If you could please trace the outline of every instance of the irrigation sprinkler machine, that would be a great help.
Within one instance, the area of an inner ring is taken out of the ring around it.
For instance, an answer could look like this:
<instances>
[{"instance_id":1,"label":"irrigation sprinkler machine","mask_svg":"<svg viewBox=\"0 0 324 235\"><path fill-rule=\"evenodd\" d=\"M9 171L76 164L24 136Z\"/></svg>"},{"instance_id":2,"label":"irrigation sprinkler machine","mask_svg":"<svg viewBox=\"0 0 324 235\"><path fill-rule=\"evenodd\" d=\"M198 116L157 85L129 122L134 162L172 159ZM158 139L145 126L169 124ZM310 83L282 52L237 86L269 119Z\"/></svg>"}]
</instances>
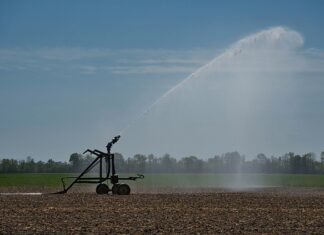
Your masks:
<instances>
[{"instance_id":1,"label":"irrigation sprinkler machine","mask_svg":"<svg viewBox=\"0 0 324 235\"><path fill-rule=\"evenodd\" d=\"M134 181L138 179L143 179L145 175L137 174L137 176L127 177L120 177L116 174L114 153L111 153L111 149L114 144L120 139L119 135L113 138L107 145L107 154L97 149L93 150L88 149L82 154L89 153L95 155L96 157L82 173L77 177L65 177L61 178L63 186L63 190L55 194L63 194L68 192L68 190L72 188L72 186L78 183L81 184L98 184L96 188L96 194L107 194L111 191L112 194L123 195L129 195L131 190L128 184L118 182L130 180ZM99 163L99 175L96 177L85 177L85 174L90 172L93 168L97 166ZM73 179L72 183L66 187L65 179ZM110 189L108 185L109 179L112 185L111 189Z\"/></svg>"}]
</instances>

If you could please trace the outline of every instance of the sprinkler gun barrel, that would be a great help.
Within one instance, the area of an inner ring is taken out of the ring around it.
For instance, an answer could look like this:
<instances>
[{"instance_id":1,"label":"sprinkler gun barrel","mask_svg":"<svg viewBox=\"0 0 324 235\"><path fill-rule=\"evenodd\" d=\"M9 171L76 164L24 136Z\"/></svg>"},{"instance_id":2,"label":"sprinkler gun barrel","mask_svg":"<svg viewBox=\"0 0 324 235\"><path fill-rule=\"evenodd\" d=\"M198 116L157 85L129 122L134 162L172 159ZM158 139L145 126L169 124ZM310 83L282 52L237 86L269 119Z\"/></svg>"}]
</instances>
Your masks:
<instances>
[{"instance_id":1,"label":"sprinkler gun barrel","mask_svg":"<svg viewBox=\"0 0 324 235\"><path fill-rule=\"evenodd\" d=\"M114 144L115 143L120 139L120 135L116 136L115 136L111 142Z\"/></svg>"},{"instance_id":2,"label":"sprinkler gun barrel","mask_svg":"<svg viewBox=\"0 0 324 235\"><path fill-rule=\"evenodd\" d=\"M115 136L109 143L108 141L108 143L106 147L107 147L107 152L110 153L111 148L113 144L114 144L120 139L120 135Z\"/></svg>"},{"instance_id":3,"label":"sprinkler gun barrel","mask_svg":"<svg viewBox=\"0 0 324 235\"><path fill-rule=\"evenodd\" d=\"M110 153L110 150L113 145L113 144L117 143L118 139L119 141L120 135L115 136L109 143L108 141L108 143L106 147L107 147L107 153Z\"/></svg>"}]
</instances>

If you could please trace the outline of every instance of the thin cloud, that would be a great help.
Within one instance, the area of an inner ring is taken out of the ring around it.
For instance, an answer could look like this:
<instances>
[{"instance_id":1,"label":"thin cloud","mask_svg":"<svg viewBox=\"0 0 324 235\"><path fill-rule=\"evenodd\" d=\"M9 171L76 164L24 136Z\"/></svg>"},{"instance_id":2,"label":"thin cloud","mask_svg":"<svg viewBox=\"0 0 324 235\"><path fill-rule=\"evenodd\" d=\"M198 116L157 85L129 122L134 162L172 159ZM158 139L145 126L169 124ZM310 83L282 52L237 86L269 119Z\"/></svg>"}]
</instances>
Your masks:
<instances>
[{"instance_id":1,"label":"thin cloud","mask_svg":"<svg viewBox=\"0 0 324 235\"><path fill-rule=\"evenodd\" d=\"M194 71L197 67L189 66L173 66L151 65L143 66L140 65L136 66L115 66L107 67L105 68L115 74L148 74L148 73L152 74L171 73L189 73Z\"/></svg>"},{"instance_id":2,"label":"thin cloud","mask_svg":"<svg viewBox=\"0 0 324 235\"><path fill-rule=\"evenodd\" d=\"M60 48L16 49L5 49L0 49L0 70L12 71L16 71L20 69L35 71L52 71L69 70L76 73L87 74L94 74L101 70L105 72L109 71L115 74L132 74L155 73L186 73L191 72L196 68L200 66L210 59L213 55L206 53L206 50L201 49L187 50L171 50L159 49L155 50L135 49L125 49L121 50L101 49L71 48Z\"/></svg>"},{"instance_id":3,"label":"thin cloud","mask_svg":"<svg viewBox=\"0 0 324 235\"><path fill-rule=\"evenodd\" d=\"M150 59L139 61L139 63L148 64L186 64L201 65L208 62L208 60L203 59L185 58L166 58L164 59Z\"/></svg>"},{"instance_id":4,"label":"thin cloud","mask_svg":"<svg viewBox=\"0 0 324 235\"><path fill-rule=\"evenodd\" d=\"M81 67L81 73L83 74L92 75L90 74L95 74L97 72L98 68L94 66L85 66Z\"/></svg>"},{"instance_id":5,"label":"thin cloud","mask_svg":"<svg viewBox=\"0 0 324 235\"><path fill-rule=\"evenodd\" d=\"M316 56L324 58L324 50L320 49L312 48L308 48L310 49L306 49L303 53L308 56Z\"/></svg>"},{"instance_id":6,"label":"thin cloud","mask_svg":"<svg viewBox=\"0 0 324 235\"><path fill-rule=\"evenodd\" d=\"M109 72L113 74L159 74L190 73L201 66L205 64L218 54L225 50L216 49L212 50L202 49L175 50L165 49L125 49L115 50L104 48L47 48L25 49L14 48L10 49L6 48L0 48L0 71L12 72L22 70L35 72L69 71L75 74L95 74L99 72ZM289 69L299 70L311 72L324 72L324 50L312 48L297 52L307 59L303 65L299 67ZM242 67L237 67L236 70L243 72L247 70L251 71L254 68ZM218 68L226 73L226 66ZM281 69L285 70L287 67L283 65ZM235 69L232 64L231 70ZM279 65L276 69L280 69Z\"/></svg>"}]
</instances>

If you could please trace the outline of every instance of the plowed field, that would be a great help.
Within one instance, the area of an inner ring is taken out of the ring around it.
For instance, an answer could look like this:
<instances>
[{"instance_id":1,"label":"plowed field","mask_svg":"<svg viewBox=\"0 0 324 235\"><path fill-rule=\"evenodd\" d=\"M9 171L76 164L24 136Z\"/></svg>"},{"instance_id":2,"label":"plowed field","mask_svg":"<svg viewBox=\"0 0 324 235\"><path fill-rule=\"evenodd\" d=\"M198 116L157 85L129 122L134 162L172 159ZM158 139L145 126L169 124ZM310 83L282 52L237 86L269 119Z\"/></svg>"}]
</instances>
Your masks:
<instances>
[{"instance_id":1,"label":"plowed field","mask_svg":"<svg viewBox=\"0 0 324 235\"><path fill-rule=\"evenodd\" d=\"M168 192L162 193L138 193L127 196L97 195L93 193L73 193L62 195L0 195L0 234L114 234L118 233L127 234L154 234L158 233L165 234L213 234L217 233L222 234L324 234L324 192L319 190L270 189L272 190L258 190L246 192L213 191L203 193L193 192L172 193Z\"/></svg>"}]
</instances>

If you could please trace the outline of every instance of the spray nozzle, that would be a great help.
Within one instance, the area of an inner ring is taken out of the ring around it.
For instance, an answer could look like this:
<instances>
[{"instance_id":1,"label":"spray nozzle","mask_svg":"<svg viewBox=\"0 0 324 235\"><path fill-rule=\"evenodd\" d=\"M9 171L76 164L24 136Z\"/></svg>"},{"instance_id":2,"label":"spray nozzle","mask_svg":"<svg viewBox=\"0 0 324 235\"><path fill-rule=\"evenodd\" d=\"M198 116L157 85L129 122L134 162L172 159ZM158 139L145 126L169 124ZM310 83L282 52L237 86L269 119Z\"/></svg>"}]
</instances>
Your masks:
<instances>
[{"instance_id":1,"label":"spray nozzle","mask_svg":"<svg viewBox=\"0 0 324 235\"><path fill-rule=\"evenodd\" d=\"M113 144L117 142L119 140L120 136L120 135L116 136L115 136L111 142Z\"/></svg>"}]
</instances>

